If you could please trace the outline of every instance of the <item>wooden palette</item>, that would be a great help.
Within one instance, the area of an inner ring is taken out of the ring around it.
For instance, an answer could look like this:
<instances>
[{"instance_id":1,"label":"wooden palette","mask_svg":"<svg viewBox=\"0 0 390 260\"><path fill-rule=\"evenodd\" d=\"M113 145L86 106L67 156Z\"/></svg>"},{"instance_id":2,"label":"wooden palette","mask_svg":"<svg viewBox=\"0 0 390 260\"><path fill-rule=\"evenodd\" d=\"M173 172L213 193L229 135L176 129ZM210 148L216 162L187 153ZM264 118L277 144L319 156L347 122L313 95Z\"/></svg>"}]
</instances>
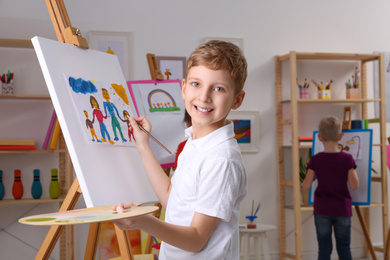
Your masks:
<instances>
[{"instance_id":1,"label":"wooden palette","mask_svg":"<svg viewBox=\"0 0 390 260\"><path fill-rule=\"evenodd\" d=\"M126 209L124 213L118 213L112 210L112 205L104 206L71 210L69 211L58 212L36 215L26 217L19 219L19 222L23 224L43 226L62 225L89 224L89 223L109 221L126 218L132 217L139 216L151 213L159 209L157 206L138 206Z\"/></svg>"}]
</instances>

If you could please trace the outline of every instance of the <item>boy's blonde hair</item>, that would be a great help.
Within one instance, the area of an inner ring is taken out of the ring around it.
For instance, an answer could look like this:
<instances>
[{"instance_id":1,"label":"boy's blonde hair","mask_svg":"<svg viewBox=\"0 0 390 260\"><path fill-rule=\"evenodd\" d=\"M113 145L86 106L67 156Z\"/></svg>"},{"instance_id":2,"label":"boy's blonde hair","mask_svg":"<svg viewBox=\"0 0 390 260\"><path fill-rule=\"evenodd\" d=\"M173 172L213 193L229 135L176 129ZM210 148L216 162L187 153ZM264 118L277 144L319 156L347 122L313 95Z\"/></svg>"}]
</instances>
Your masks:
<instances>
[{"instance_id":1,"label":"boy's blonde hair","mask_svg":"<svg viewBox=\"0 0 390 260\"><path fill-rule=\"evenodd\" d=\"M319 135L322 137L323 141L339 141L340 134L342 129L340 120L336 117L332 116L327 116L322 119L319 124Z\"/></svg>"},{"instance_id":2,"label":"boy's blonde hair","mask_svg":"<svg viewBox=\"0 0 390 260\"><path fill-rule=\"evenodd\" d=\"M185 78L187 78L189 70L193 67L202 65L212 70L223 70L228 72L231 76L235 84L235 94L239 93L243 90L244 86L247 76L247 62L242 52L238 46L232 43L218 40L211 40L203 44L193 51L187 61L186 73Z\"/></svg>"}]
</instances>

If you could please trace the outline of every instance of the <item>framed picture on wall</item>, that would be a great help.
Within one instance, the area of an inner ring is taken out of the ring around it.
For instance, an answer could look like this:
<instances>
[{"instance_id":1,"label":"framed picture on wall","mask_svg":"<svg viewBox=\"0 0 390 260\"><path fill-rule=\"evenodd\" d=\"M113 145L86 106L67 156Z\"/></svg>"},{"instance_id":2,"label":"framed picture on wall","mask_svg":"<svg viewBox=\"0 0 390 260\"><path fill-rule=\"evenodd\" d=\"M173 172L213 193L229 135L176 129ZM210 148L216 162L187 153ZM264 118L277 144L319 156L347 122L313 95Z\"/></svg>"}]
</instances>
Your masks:
<instances>
[{"instance_id":1,"label":"framed picture on wall","mask_svg":"<svg viewBox=\"0 0 390 260\"><path fill-rule=\"evenodd\" d=\"M89 35L89 47L92 49L112 54L117 56L123 72L126 81L131 80L133 76L133 40L132 33L128 32L117 32L95 31L90 31L88 37Z\"/></svg>"},{"instance_id":2,"label":"framed picture on wall","mask_svg":"<svg viewBox=\"0 0 390 260\"><path fill-rule=\"evenodd\" d=\"M230 42L235 44L243 51L244 51L243 46L244 48L244 43L242 38L232 38L216 37L205 37L203 40L203 42L206 42L210 40L218 40Z\"/></svg>"},{"instance_id":3,"label":"framed picture on wall","mask_svg":"<svg viewBox=\"0 0 390 260\"><path fill-rule=\"evenodd\" d=\"M162 73L163 74L165 79L170 80L181 80L184 78L186 69L186 57L163 56L156 56L156 60L159 68Z\"/></svg>"},{"instance_id":4,"label":"framed picture on wall","mask_svg":"<svg viewBox=\"0 0 390 260\"><path fill-rule=\"evenodd\" d=\"M234 125L235 137L239 145L242 152L259 152L259 113L256 111L232 111L228 115L227 119L232 121Z\"/></svg>"}]
</instances>

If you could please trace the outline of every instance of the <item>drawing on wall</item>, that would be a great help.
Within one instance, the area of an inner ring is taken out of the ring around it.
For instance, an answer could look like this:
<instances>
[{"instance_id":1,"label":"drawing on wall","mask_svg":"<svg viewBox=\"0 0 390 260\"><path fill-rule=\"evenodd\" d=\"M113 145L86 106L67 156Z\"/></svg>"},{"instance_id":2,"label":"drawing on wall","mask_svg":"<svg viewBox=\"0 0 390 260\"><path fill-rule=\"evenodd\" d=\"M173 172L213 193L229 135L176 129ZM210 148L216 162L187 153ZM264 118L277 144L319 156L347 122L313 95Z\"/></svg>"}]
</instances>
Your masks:
<instances>
[{"instance_id":1,"label":"drawing on wall","mask_svg":"<svg viewBox=\"0 0 390 260\"><path fill-rule=\"evenodd\" d=\"M146 116L152 125L151 134L172 152L175 152L178 144L186 139L184 132L186 126L183 121L185 108L184 102L181 95L181 80L143 80L141 81L129 81L127 82L130 94L136 111L139 116ZM165 168L171 167L175 160L175 153L169 154L155 142L150 142L151 148L159 163ZM153 109L153 104L160 103L156 101L161 100L168 104L169 103L172 107L160 107L160 109Z\"/></svg>"},{"instance_id":2,"label":"drawing on wall","mask_svg":"<svg viewBox=\"0 0 390 260\"><path fill-rule=\"evenodd\" d=\"M74 107L77 113L82 131L88 143L104 144L126 146L134 146L134 136L128 127L130 116L136 116L130 105L130 95L127 87L114 83L108 83L99 81L95 79L92 80L75 77L63 74L74 102Z\"/></svg>"},{"instance_id":3,"label":"drawing on wall","mask_svg":"<svg viewBox=\"0 0 390 260\"><path fill-rule=\"evenodd\" d=\"M163 56L162 56L156 56L156 61L160 70L165 76L166 80L173 80L177 79L178 80L182 80L184 77L186 69L186 57Z\"/></svg>"},{"instance_id":4,"label":"drawing on wall","mask_svg":"<svg viewBox=\"0 0 390 260\"><path fill-rule=\"evenodd\" d=\"M238 143L251 143L251 121L249 120L230 120L233 122L234 126L235 139L236 139Z\"/></svg>"},{"instance_id":5,"label":"drawing on wall","mask_svg":"<svg viewBox=\"0 0 390 260\"><path fill-rule=\"evenodd\" d=\"M181 99L180 93L177 93L177 91L173 91L172 87L168 84L164 85L146 84L139 90L142 100L142 104L145 111L147 115L158 113L162 113L177 114L181 112L180 106L177 105L177 100Z\"/></svg>"},{"instance_id":6,"label":"drawing on wall","mask_svg":"<svg viewBox=\"0 0 390 260\"><path fill-rule=\"evenodd\" d=\"M258 152L259 142L259 116L257 111L241 111L231 110L227 118L227 119L233 122L234 128L235 138L242 152Z\"/></svg>"}]
</instances>

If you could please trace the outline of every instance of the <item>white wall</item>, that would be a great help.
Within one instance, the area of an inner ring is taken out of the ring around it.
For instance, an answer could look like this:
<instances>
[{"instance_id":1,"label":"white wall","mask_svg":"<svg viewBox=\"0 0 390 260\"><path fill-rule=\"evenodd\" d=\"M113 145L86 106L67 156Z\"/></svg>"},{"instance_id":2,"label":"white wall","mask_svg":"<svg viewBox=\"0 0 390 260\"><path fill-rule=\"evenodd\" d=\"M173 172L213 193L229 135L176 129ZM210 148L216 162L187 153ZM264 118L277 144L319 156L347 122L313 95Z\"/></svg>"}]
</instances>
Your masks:
<instances>
[{"instance_id":1,"label":"white wall","mask_svg":"<svg viewBox=\"0 0 390 260\"><path fill-rule=\"evenodd\" d=\"M240 110L255 110L260 112L260 152L253 154L243 154L249 177L249 192L242 206L241 221L245 222L245 215L250 213L252 201L261 202L260 222L278 225L278 211L275 104L274 77L274 55L287 53L291 50L306 52L344 52L371 53L376 50L388 51L390 47L389 16L390 2L385 0L371 1L362 0L328 1L291 0L259 1L238 1L206 0L190 1L168 0L130 1L120 0L114 1L86 0L82 1L68 0L65 4L73 26L79 28L86 38L88 31L119 31L132 32L134 39L134 80L150 79L145 53L153 53L159 56L188 56L204 37L244 38L244 49L249 65L249 74L245 89L247 93L245 101ZM57 39L44 1L15 0L2 0L0 6L0 37L28 39L36 35L53 39ZM308 260L317 250L313 220L311 213L303 213L303 250ZM352 246L355 256L359 255L363 246L362 233L357 218L354 217ZM278 260L279 244L278 231L269 232L271 254ZM288 237L288 249L294 250L294 234L292 225L287 223ZM379 226L372 220L374 244L382 240L375 227ZM30 87L35 88L44 84L43 77L39 74ZM80 241L80 246L76 248L76 259L82 258L84 248ZM0 61L0 72L7 70L6 62ZM293 213L288 211L292 224ZM9 250L0 246L0 251ZM1 212L9 209L2 207ZM5 227L1 220L0 227ZM79 231L78 236L86 231ZM27 227L18 227L23 230ZM375 214L380 215L376 209Z\"/></svg>"}]
</instances>

